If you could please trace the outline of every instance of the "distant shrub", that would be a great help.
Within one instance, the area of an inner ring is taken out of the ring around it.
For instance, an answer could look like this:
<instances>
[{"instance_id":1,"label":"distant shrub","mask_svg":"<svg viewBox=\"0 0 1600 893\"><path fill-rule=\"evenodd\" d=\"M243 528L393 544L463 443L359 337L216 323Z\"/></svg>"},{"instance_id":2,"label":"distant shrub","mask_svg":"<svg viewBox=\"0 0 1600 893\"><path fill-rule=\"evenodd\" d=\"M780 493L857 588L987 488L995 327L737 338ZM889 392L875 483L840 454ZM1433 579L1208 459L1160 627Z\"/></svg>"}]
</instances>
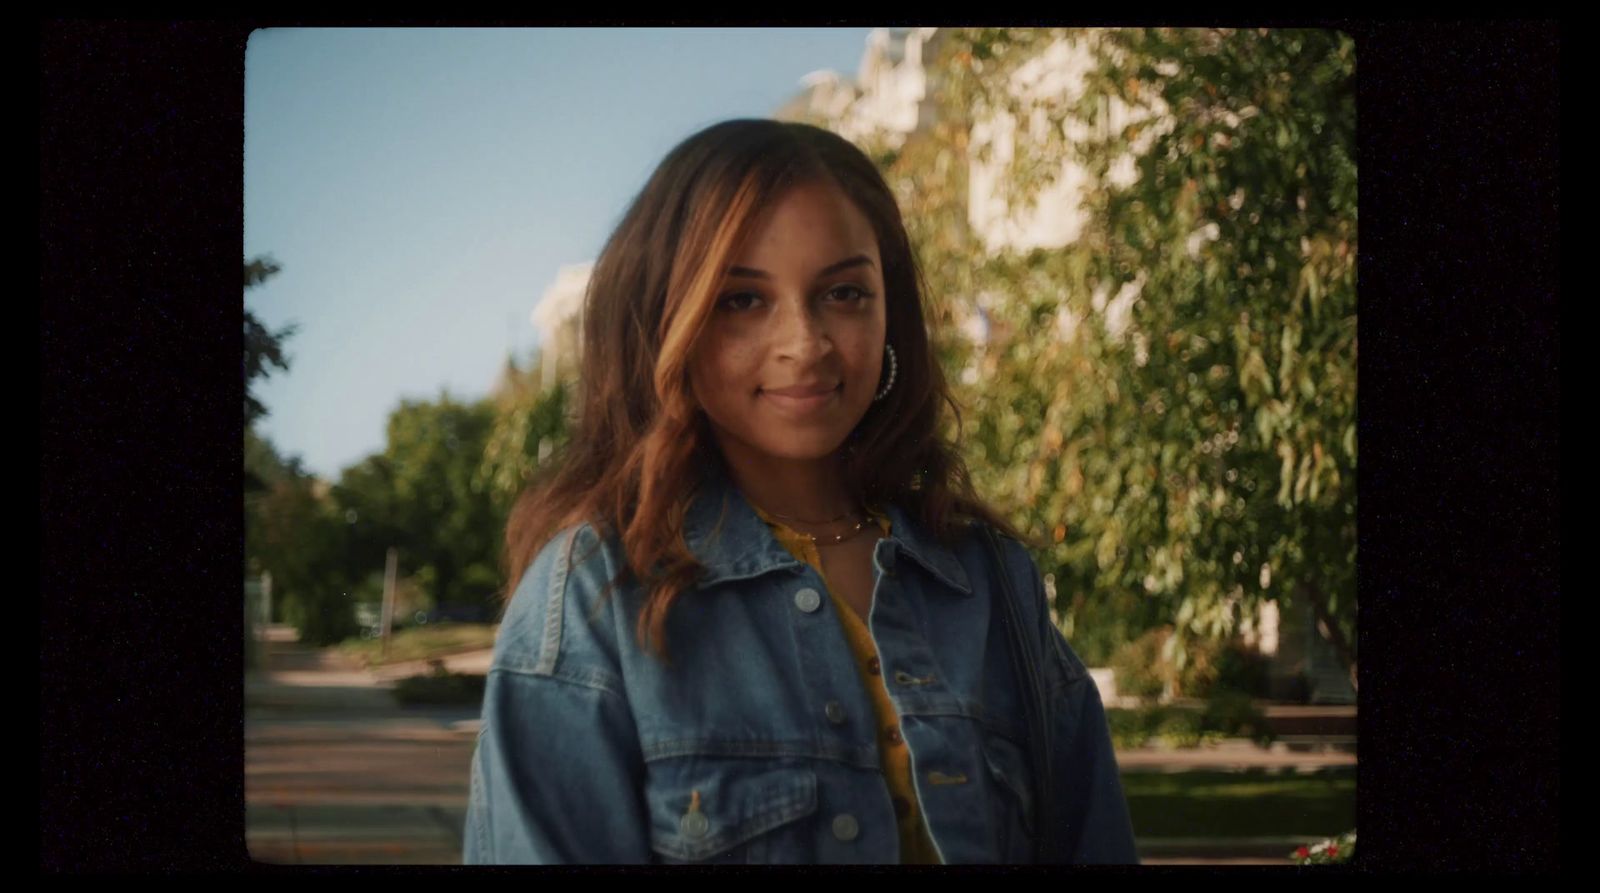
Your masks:
<instances>
[{"instance_id":1,"label":"distant shrub","mask_svg":"<svg viewBox=\"0 0 1600 893\"><path fill-rule=\"evenodd\" d=\"M395 697L402 705L456 705L460 706L481 705L484 695L486 676L482 674L466 674L454 673L444 670L442 662L434 662L434 670L431 674L407 677L397 681L394 690Z\"/></svg>"},{"instance_id":2,"label":"distant shrub","mask_svg":"<svg viewBox=\"0 0 1600 893\"><path fill-rule=\"evenodd\" d=\"M1214 658L1216 673L1213 684L1204 691L1196 693L1196 697L1207 697L1216 692L1234 692L1257 698L1265 698L1269 695L1270 658L1239 640L1232 640L1219 648Z\"/></svg>"},{"instance_id":3,"label":"distant shrub","mask_svg":"<svg viewBox=\"0 0 1600 893\"><path fill-rule=\"evenodd\" d=\"M1120 646L1112 655L1110 665L1115 675L1115 685L1119 695L1137 698L1143 701L1154 701L1162 695L1166 688L1167 680L1163 673L1164 666L1160 656L1165 639L1169 632L1165 629L1154 629Z\"/></svg>"},{"instance_id":4,"label":"distant shrub","mask_svg":"<svg viewBox=\"0 0 1600 893\"><path fill-rule=\"evenodd\" d=\"M1269 660L1238 639L1223 641L1193 641L1188 644L1186 662L1182 670L1162 655L1172 632L1171 626L1154 629L1120 647L1113 655L1110 664L1115 673L1117 693L1147 701L1158 700L1170 688L1176 697L1206 699L1223 692L1238 692L1261 699L1268 696Z\"/></svg>"},{"instance_id":5,"label":"distant shrub","mask_svg":"<svg viewBox=\"0 0 1600 893\"><path fill-rule=\"evenodd\" d=\"M1128 749L1146 746L1153 740L1159 740L1173 747L1186 748L1217 742L1227 738L1247 738L1264 747L1275 740L1263 714L1248 695L1235 692L1218 692L1201 707L1184 704L1164 704L1149 703L1134 709L1107 709L1106 716L1114 747Z\"/></svg>"},{"instance_id":6,"label":"distant shrub","mask_svg":"<svg viewBox=\"0 0 1600 893\"><path fill-rule=\"evenodd\" d=\"M1191 707L1172 705L1149 704L1135 709L1106 711L1114 748L1129 749L1147 746L1154 739L1173 747L1187 748L1222 740L1226 735L1217 730L1207 727L1202 712Z\"/></svg>"},{"instance_id":7,"label":"distant shrub","mask_svg":"<svg viewBox=\"0 0 1600 893\"><path fill-rule=\"evenodd\" d=\"M1201 727L1227 737L1249 738L1262 746L1270 745L1276 737L1268 725L1265 715L1255 704L1249 694L1242 692L1219 690L1208 699L1201 717Z\"/></svg>"},{"instance_id":8,"label":"distant shrub","mask_svg":"<svg viewBox=\"0 0 1600 893\"><path fill-rule=\"evenodd\" d=\"M1155 722L1154 736L1173 747L1188 748L1198 746L1205 738L1202 717L1198 712L1189 709L1175 708L1166 708L1161 711Z\"/></svg>"},{"instance_id":9,"label":"distant shrub","mask_svg":"<svg viewBox=\"0 0 1600 893\"><path fill-rule=\"evenodd\" d=\"M1115 749L1132 749L1144 746L1152 735L1146 725L1146 711L1142 709L1109 709L1106 711L1108 726Z\"/></svg>"}]
</instances>

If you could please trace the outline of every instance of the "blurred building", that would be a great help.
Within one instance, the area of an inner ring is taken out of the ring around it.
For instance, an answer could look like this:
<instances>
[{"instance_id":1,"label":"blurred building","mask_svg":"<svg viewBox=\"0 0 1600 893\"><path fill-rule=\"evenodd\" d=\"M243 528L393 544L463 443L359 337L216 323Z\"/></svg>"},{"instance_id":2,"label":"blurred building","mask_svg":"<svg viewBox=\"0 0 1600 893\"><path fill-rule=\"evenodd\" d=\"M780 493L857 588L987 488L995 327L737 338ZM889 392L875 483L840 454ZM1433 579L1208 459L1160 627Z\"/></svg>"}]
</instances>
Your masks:
<instances>
[{"instance_id":1,"label":"blurred building","mask_svg":"<svg viewBox=\"0 0 1600 893\"><path fill-rule=\"evenodd\" d=\"M582 350L581 336L584 298L593 266L591 261L561 267L554 280L548 285L530 313L530 321L540 334L538 386L542 390L551 387L557 380L576 374Z\"/></svg>"},{"instance_id":2,"label":"blurred building","mask_svg":"<svg viewBox=\"0 0 1600 893\"><path fill-rule=\"evenodd\" d=\"M520 367L513 356L509 354L489 390L489 398L498 405L516 402L525 392L533 386L528 372Z\"/></svg>"},{"instance_id":3,"label":"blurred building","mask_svg":"<svg viewBox=\"0 0 1600 893\"><path fill-rule=\"evenodd\" d=\"M935 93L940 73L931 65L942 29L929 27L873 29L869 34L854 82L831 70L819 70L802 77L800 93L774 111L774 119L800 121L824 126L864 147L899 148L910 134L923 130L933 122Z\"/></svg>"}]
</instances>

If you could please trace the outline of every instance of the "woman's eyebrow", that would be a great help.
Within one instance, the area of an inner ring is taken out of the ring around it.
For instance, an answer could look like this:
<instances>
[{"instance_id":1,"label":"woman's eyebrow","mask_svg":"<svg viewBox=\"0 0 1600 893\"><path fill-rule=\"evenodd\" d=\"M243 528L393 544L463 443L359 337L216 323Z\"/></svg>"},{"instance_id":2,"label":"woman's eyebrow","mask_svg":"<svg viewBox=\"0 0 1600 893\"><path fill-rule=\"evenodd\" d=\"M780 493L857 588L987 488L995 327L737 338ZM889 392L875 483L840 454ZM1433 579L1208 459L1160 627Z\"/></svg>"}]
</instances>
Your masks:
<instances>
[{"instance_id":1,"label":"woman's eyebrow","mask_svg":"<svg viewBox=\"0 0 1600 893\"><path fill-rule=\"evenodd\" d=\"M831 264L818 272L815 278L821 278L844 269L856 266L874 266L873 261L865 255L861 254ZM761 279L771 279L770 275L764 271L740 266L731 266L727 273L732 276Z\"/></svg>"}]
</instances>

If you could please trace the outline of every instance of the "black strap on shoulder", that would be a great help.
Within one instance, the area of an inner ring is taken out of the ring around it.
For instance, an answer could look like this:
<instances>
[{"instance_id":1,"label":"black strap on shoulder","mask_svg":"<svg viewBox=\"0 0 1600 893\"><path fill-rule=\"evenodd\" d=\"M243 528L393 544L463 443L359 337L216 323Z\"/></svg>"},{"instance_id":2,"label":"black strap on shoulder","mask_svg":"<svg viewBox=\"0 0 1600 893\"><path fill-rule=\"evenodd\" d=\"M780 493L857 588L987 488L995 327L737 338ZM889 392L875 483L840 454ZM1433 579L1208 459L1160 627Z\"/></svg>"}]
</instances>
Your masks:
<instances>
[{"instance_id":1,"label":"black strap on shoulder","mask_svg":"<svg viewBox=\"0 0 1600 893\"><path fill-rule=\"evenodd\" d=\"M1061 842L1054 832L1056 824L1054 817L1058 804L1054 803L1052 794L1050 749L1044 692L1041 678L1042 666L1031 637L1025 633L1020 610L1006 568L997 532L986 523L983 527L1000 582L1003 617L1010 635L1010 656L1027 716L1033 782L1034 828L1034 863L1061 861Z\"/></svg>"}]
</instances>

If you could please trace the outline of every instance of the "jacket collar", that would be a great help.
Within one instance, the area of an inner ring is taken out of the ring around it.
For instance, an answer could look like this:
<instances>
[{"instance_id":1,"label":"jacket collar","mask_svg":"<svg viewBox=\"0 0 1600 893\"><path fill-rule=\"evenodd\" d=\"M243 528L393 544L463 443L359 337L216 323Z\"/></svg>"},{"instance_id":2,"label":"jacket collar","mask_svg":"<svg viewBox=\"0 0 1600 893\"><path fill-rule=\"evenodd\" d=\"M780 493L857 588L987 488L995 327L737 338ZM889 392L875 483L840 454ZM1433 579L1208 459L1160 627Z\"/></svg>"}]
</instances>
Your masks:
<instances>
[{"instance_id":1,"label":"jacket collar","mask_svg":"<svg viewBox=\"0 0 1600 893\"><path fill-rule=\"evenodd\" d=\"M758 576L776 570L798 568L804 565L783 547L718 462L709 464L685 516L684 531L687 543L706 570L697 587ZM922 523L893 501L882 506L892 522L887 548L904 553L954 593L968 597L973 593L967 573L955 555L935 539ZM892 552L883 556L886 563L896 560Z\"/></svg>"}]
</instances>

